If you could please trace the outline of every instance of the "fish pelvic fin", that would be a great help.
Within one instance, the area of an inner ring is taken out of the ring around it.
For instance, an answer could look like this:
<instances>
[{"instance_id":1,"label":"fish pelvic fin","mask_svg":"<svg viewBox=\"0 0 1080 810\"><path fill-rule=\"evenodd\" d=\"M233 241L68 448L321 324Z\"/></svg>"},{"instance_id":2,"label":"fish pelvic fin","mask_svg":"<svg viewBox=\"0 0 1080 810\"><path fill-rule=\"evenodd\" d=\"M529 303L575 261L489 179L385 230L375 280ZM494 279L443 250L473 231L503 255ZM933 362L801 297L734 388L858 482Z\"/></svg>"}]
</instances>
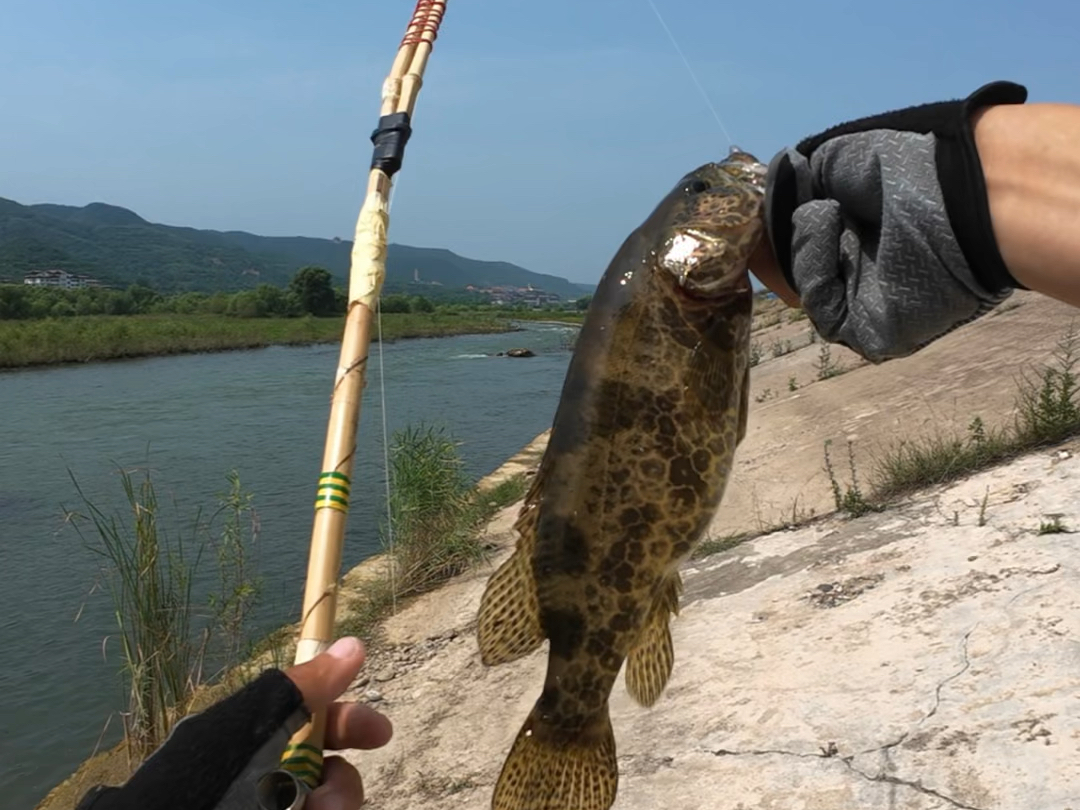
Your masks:
<instances>
[{"instance_id":1,"label":"fish pelvic fin","mask_svg":"<svg viewBox=\"0 0 1080 810\"><path fill-rule=\"evenodd\" d=\"M674 652L669 623L670 615L677 615L679 599L682 589L682 582L679 573L673 573L661 585L639 636L628 654L624 675L626 688L631 697L641 706L650 707L658 700L666 686L674 664Z\"/></svg>"},{"instance_id":2,"label":"fish pelvic fin","mask_svg":"<svg viewBox=\"0 0 1080 810\"><path fill-rule=\"evenodd\" d=\"M618 779L615 740L606 703L603 712L595 717L575 738L569 740L545 724L537 708L533 709L518 735L507 757L494 790L491 810L608 810L615 801Z\"/></svg>"},{"instance_id":3,"label":"fish pelvic fin","mask_svg":"<svg viewBox=\"0 0 1080 810\"><path fill-rule=\"evenodd\" d=\"M530 558L520 546L503 564L490 579L483 595L479 611L477 634L482 663L487 666L511 662L532 652L542 644L544 636L540 621L538 596Z\"/></svg>"}]
</instances>

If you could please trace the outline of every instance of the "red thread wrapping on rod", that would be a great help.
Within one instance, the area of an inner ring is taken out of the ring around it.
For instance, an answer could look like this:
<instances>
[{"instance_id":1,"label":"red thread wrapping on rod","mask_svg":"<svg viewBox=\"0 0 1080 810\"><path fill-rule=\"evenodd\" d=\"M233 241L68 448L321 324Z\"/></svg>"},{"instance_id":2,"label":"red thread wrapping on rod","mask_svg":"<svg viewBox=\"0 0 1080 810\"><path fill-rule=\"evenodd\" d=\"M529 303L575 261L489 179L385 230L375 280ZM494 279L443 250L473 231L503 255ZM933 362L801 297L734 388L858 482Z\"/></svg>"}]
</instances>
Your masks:
<instances>
[{"instance_id":1,"label":"red thread wrapping on rod","mask_svg":"<svg viewBox=\"0 0 1080 810\"><path fill-rule=\"evenodd\" d=\"M418 0L412 20L401 43L401 47L422 43L433 44L437 37L439 27L445 12L446 0Z\"/></svg>"}]
</instances>

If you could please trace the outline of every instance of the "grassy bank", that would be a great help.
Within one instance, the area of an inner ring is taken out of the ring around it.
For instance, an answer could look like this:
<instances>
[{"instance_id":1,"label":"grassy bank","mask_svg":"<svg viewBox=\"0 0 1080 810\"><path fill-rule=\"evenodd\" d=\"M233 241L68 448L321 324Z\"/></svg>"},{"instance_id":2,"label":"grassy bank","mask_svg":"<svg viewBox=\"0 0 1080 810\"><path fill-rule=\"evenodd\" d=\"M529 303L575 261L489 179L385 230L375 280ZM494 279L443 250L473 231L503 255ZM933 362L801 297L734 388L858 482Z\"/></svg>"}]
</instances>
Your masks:
<instances>
[{"instance_id":1,"label":"grassy bank","mask_svg":"<svg viewBox=\"0 0 1080 810\"><path fill-rule=\"evenodd\" d=\"M391 450L391 476L390 521L381 528L385 565L380 573L365 580L346 599L339 616L337 635L354 634L373 642L378 640L379 625L404 601L430 591L486 559L490 550L481 535L485 527L499 510L525 496L525 476L513 476L483 490L467 481L455 439L438 428L424 427L396 432Z\"/></svg>"},{"instance_id":2,"label":"grassy bank","mask_svg":"<svg viewBox=\"0 0 1080 810\"><path fill-rule=\"evenodd\" d=\"M894 443L875 454L872 472L867 478L868 492L862 489L852 444L849 440L846 455L847 475L836 470L845 462L830 456L829 441L825 446L825 466L837 511L854 517L881 509L914 492L949 482L1010 460L1025 453L1053 445L1080 434L1080 333L1074 323L1059 340L1049 359L1044 364L1023 370L1015 381L1015 397L1012 420L995 425L987 423L980 414L973 413L965 434L937 433L909 438Z\"/></svg>"},{"instance_id":3,"label":"grassy bank","mask_svg":"<svg viewBox=\"0 0 1080 810\"><path fill-rule=\"evenodd\" d=\"M344 325L344 318L238 318L214 315L137 315L133 316L88 316L0 322L0 369L150 356L256 348L272 345L299 345L340 341ZM390 313L382 315L382 332L386 340L512 331L509 317L487 313L434 312L430 313Z\"/></svg>"},{"instance_id":4,"label":"grassy bank","mask_svg":"<svg viewBox=\"0 0 1080 810\"><path fill-rule=\"evenodd\" d=\"M247 552L253 546L258 523L251 495L242 489L235 472L209 515L199 510L190 523L163 520L151 474L145 470L138 480L126 472L120 476L128 508L108 515L84 498L80 513L68 513L86 547L102 560L100 576L111 596L117 625L105 649L118 658L127 702L120 716L124 739L112 748L92 756L37 805L37 810L69 810L92 784L122 784L146 755L160 744L180 717L202 709L234 690L267 666L289 667L295 652L295 624L287 625L251 644L249 618L262 593L261 582L248 567ZM390 522L381 527L385 551L371 568L373 575L342 589L338 634L355 633L376 644L380 622L415 598L486 559L491 549L482 531L498 510L522 498L527 485L524 475L512 475L490 486L474 486L464 473L457 441L442 429L422 426L398 431L392 438ZM210 566L208 598L194 596L199 560Z\"/></svg>"}]
</instances>

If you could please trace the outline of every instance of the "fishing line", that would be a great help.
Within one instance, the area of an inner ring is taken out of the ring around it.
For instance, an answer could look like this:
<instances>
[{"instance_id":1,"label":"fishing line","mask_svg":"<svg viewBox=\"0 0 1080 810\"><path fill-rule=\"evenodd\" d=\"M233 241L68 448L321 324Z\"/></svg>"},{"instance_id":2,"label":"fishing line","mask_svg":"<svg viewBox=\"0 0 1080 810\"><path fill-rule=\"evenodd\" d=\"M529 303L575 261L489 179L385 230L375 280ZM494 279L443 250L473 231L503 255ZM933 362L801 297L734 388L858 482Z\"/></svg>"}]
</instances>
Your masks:
<instances>
[{"instance_id":1,"label":"fishing line","mask_svg":"<svg viewBox=\"0 0 1080 810\"><path fill-rule=\"evenodd\" d=\"M396 574L394 562L394 530L392 516L391 483L391 471L389 453L389 438L387 420L386 389L385 385L381 301L382 297L380 293L377 305L376 314L378 345L380 402L385 478L386 518L389 559L388 567L390 576L392 611L396 613ZM391 185L387 203L387 215L390 213L398 183Z\"/></svg>"},{"instance_id":2,"label":"fishing line","mask_svg":"<svg viewBox=\"0 0 1080 810\"><path fill-rule=\"evenodd\" d=\"M732 146L733 142L709 96L696 74L661 13L654 0L645 0L652 9L662 27L686 68L692 80L696 86L727 141L728 146Z\"/></svg>"}]
</instances>

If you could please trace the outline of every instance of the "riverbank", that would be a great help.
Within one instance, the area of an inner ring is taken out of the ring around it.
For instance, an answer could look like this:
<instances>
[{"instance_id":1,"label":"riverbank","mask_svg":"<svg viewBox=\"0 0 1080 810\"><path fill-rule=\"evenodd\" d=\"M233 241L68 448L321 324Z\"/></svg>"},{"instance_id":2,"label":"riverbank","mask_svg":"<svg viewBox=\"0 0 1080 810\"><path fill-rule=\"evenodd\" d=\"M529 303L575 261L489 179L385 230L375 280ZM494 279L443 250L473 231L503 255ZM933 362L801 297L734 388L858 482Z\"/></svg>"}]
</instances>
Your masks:
<instances>
[{"instance_id":1,"label":"riverbank","mask_svg":"<svg viewBox=\"0 0 1080 810\"><path fill-rule=\"evenodd\" d=\"M91 787L99 784L114 785L124 783L130 772L127 748L123 741L110 749L97 753L81 764L72 775L54 788L37 805L35 810L70 810ZM388 560L384 552L369 557L343 573L337 600L337 625L344 626L352 619L351 607L373 581L386 577ZM479 493L494 492L512 479L532 477L546 447L549 431L544 431L521 450L474 484ZM254 645L251 659L237 669L249 676L270 667L288 667L295 656L295 638L299 627L293 622L279 628ZM235 685L235 680L228 678L221 682L201 687L192 710L200 711L227 694ZM371 659L378 656L379 645L369 641ZM398 609L414 602L414 598L404 600ZM498 503L500 510L505 503Z\"/></svg>"},{"instance_id":2,"label":"riverbank","mask_svg":"<svg viewBox=\"0 0 1080 810\"><path fill-rule=\"evenodd\" d=\"M0 321L0 369L8 369L135 358L259 348L275 345L305 345L340 342L345 318L238 318L210 315L134 315L130 316L91 316L12 321ZM387 313L382 316L382 335L387 342L412 338L510 332L518 329L507 314L477 312L437 312L433 313Z\"/></svg>"}]
</instances>

